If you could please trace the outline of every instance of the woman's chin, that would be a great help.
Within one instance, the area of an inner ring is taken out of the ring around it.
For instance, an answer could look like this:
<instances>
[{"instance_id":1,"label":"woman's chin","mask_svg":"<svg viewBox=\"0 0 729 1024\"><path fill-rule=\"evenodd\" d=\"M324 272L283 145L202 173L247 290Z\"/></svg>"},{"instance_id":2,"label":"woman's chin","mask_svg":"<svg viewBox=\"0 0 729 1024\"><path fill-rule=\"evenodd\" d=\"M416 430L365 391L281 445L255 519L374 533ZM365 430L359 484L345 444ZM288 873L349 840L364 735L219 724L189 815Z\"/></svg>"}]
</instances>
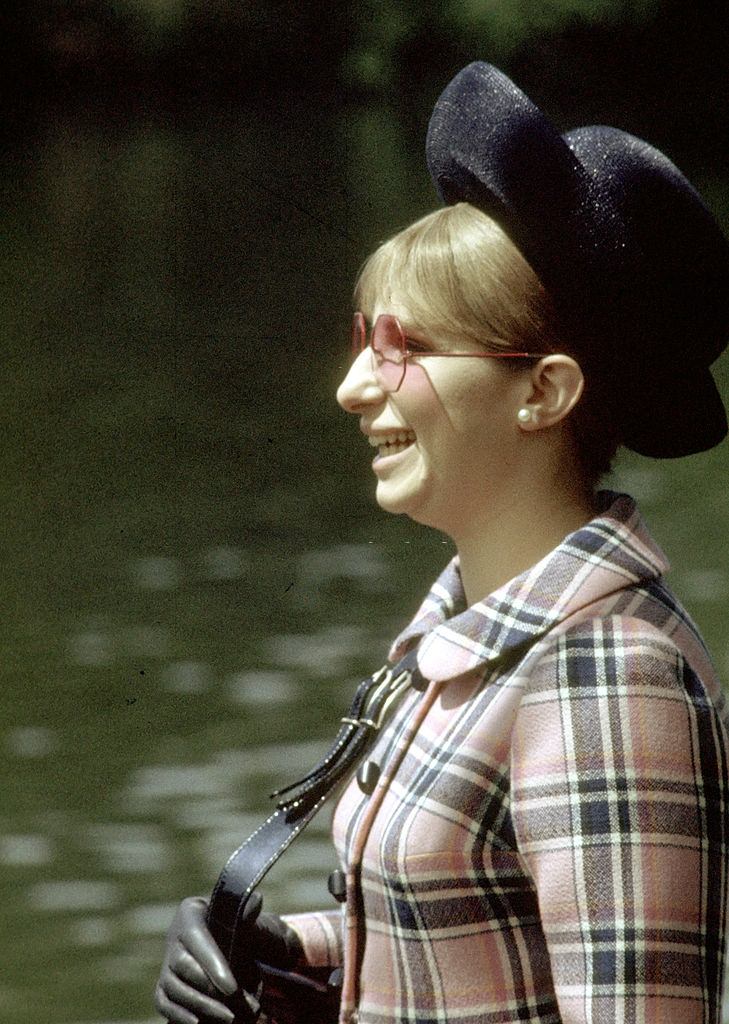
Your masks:
<instances>
[{"instance_id":1,"label":"woman's chin","mask_svg":"<svg viewBox=\"0 0 729 1024\"><path fill-rule=\"evenodd\" d=\"M382 510L397 515L407 515L413 518L419 504L411 489L395 486L385 481L380 481L377 485L375 495L377 503Z\"/></svg>"},{"instance_id":2,"label":"woman's chin","mask_svg":"<svg viewBox=\"0 0 729 1024\"><path fill-rule=\"evenodd\" d=\"M417 488L400 486L396 486L385 481L380 481L377 486L375 495L377 503L382 510L394 515L406 515L414 521L427 526L434 526L428 511L427 489L421 486Z\"/></svg>"}]
</instances>

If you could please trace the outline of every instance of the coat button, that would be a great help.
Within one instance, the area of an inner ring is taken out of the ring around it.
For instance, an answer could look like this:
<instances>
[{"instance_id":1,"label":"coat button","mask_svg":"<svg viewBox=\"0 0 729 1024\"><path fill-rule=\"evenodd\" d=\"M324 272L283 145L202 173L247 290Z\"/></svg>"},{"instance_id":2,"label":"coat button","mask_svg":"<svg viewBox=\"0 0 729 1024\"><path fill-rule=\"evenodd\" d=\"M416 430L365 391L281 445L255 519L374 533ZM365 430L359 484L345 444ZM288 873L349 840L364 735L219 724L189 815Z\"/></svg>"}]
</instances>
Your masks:
<instances>
[{"instance_id":1,"label":"coat button","mask_svg":"<svg viewBox=\"0 0 729 1024\"><path fill-rule=\"evenodd\" d=\"M339 869L334 869L328 877L328 889L331 895L339 902L344 902L346 899L346 878L343 872Z\"/></svg>"},{"instance_id":2,"label":"coat button","mask_svg":"<svg viewBox=\"0 0 729 1024\"><path fill-rule=\"evenodd\" d=\"M332 991L341 989L343 981L343 969L339 967L333 970L330 975L327 982L327 988Z\"/></svg>"},{"instance_id":3,"label":"coat button","mask_svg":"<svg viewBox=\"0 0 729 1024\"><path fill-rule=\"evenodd\" d=\"M416 666L411 673L411 680L410 684L412 688L419 692L424 692L427 688L429 684L429 680L422 675Z\"/></svg>"},{"instance_id":4,"label":"coat button","mask_svg":"<svg viewBox=\"0 0 729 1024\"><path fill-rule=\"evenodd\" d=\"M375 761L367 761L362 764L357 773L357 780L359 787L363 793L370 795L374 790L380 776L380 767Z\"/></svg>"}]
</instances>

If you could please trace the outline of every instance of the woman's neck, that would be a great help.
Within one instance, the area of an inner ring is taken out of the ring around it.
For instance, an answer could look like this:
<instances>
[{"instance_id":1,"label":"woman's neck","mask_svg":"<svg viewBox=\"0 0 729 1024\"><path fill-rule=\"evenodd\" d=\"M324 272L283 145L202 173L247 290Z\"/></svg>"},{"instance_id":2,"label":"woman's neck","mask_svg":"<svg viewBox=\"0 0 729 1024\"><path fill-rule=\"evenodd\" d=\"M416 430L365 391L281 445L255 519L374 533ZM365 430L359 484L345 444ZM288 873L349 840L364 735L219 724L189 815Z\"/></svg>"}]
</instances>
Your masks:
<instances>
[{"instance_id":1,"label":"woman's neck","mask_svg":"<svg viewBox=\"0 0 729 1024\"><path fill-rule=\"evenodd\" d=\"M469 523L470 530L454 538L459 555L461 575L468 606L480 600L535 564L551 551L570 533L578 529L595 515L594 498L590 495L567 493L557 488L538 493L535 489L524 499L505 501L499 509L490 509L487 523Z\"/></svg>"}]
</instances>

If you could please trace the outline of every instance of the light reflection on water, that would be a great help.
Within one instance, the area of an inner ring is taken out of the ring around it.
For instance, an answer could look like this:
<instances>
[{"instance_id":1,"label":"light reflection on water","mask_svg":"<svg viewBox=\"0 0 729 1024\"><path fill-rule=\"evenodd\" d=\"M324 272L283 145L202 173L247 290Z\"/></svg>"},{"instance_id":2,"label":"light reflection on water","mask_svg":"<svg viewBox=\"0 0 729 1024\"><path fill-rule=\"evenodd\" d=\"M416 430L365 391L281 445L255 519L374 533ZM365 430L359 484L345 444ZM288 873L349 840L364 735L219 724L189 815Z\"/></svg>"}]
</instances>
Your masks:
<instances>
[{"instance_id":1,"label":"light reflection on water","mask_svg":"<svg viewBox=\"0 0 729 1024\"><path fill-rule=\"evenodd\" d=\"M48 912L72 912L92 910L108 909L116 907L121 902L121 890L115 883L83 880L37 882L32 885L27 894L28 904L32 909Z\"/></svg>"},{"instance_id":2,"label":"light reflection on water","mask_svg":"<svg viewBox=\"0 0 729 1024\"><path fill-rule=\"evenodd\" d=\"M321 755L360 676L381 664L389 641L451 552L443 539L373 511L367 451L355 427L339 419L331 396L354 271L371 240L431 203L417 152L391 130L392 197L375 202L381 169L365 143L353 152L358 188L369 194L368 222L357 245L322 235L321 225L283 209L275 218L239 180L239 167L286 168L287 182L307 201L326 203L328 217L349 215L323 187L319 201L307 193L311 161L340 129L311 112L311 151L284 152L276 124L251 141L249 119L181 134L147 125L123 135L95 125L57 125L23 173L33 185L8 229L31 276L8 297L11 382L2 414L7 417L0 478L6 485L2 686L3 807L0 811L0 1019L38 1024L146 1024L164 933L179 897L208 891L229 853L262 821L271 789L300 775ZM722 451L678 463L623 462L618 483L638 495L675 566L673 579L729 673L725 484L729 455ZM265 888L266 906L280 910L332 905L324 883L333 862L325 811L276 868ZM40 981L27 965L28 949L48 967ZM259 324L263 322L278 345L260 345ZM53 253L65 253L63 266L53 267Z\"/></svg>"},{"instance_id":3,"label":"light reflection on water","mask_svg":"<svg viewBox=\"0 0 729 1024\"><path fill-rule=\"evenodd\" d=\"M45 836L39 834L21 835L6 834L0 837L0 863L10 866L34 866L39 867L49 864L54 858L54 844Z\"/></svg>"},{"instance_id":4,"label":"light reflection on water","mask_svg":"<svg viewBox=\"0 0 729 1024\"><path fill-rule=\"evenodd\" d=\"M5 748L11 756L26 759L35 759L47 757L56 749L58 740L53 730L45 727L27 725L8 730L5 735Z\"/></svg>"},{"instance_id":5,"label":"light reflection on water","mask_svg":"<svg viewBox=\"0 0 729 1024\"><path fill-rule=\"evenodd\" d=\"M86 832L86 845L89 850L97 854L102 867L112 874L119 873L145 873L170 870L173 863L172 852L166 843L166 838L158 825L149 824L100 823L91 825Z\"/></svg>"},{"instance_id":6,"label":"light reflection on water","mask_svg":"<svg viewBox=\"0 0 729 1024\"><path fill-rule=\"evenodd\" d=\"M298 698L296 676L292 672L264 670L262 671L247 671L234 674L227 682L227 692L231 700L238 704L252 708L270 706L293 705Z\"/></svg>"}]
</instances>

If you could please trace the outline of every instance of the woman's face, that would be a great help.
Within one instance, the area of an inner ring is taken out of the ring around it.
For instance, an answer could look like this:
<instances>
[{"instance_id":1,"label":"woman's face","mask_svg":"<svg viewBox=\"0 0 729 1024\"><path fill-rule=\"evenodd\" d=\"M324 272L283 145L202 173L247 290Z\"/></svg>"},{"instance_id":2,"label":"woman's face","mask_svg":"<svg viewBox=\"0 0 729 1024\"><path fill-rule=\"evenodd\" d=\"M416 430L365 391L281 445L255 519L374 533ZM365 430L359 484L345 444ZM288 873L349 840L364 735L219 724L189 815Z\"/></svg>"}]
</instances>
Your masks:
<instances>
[{"instance_id":1,"label":"woman's face","mask_svg":"<svg viewBox=\"0 0 729 1024\"><path fill-rule=\"evenodd\" d=\"M372 353L368 347L357 357L337 392L338 403L347 411L359 416L361 429L377 452L371 467L377 479L376 498L383 510L407 514L413 519L446 532L455 539L499 505L513 471L520 437L517 412L529 389L528 371L506 368L495 358L410 358L402 385L396 393L385 394L375 377ZM393 300L374 310L374 320L383 311L397 315L408 337L435 351L484 351L472 343L435 334L409 317L406 301Z\"/></svg>"}]
</instances>

